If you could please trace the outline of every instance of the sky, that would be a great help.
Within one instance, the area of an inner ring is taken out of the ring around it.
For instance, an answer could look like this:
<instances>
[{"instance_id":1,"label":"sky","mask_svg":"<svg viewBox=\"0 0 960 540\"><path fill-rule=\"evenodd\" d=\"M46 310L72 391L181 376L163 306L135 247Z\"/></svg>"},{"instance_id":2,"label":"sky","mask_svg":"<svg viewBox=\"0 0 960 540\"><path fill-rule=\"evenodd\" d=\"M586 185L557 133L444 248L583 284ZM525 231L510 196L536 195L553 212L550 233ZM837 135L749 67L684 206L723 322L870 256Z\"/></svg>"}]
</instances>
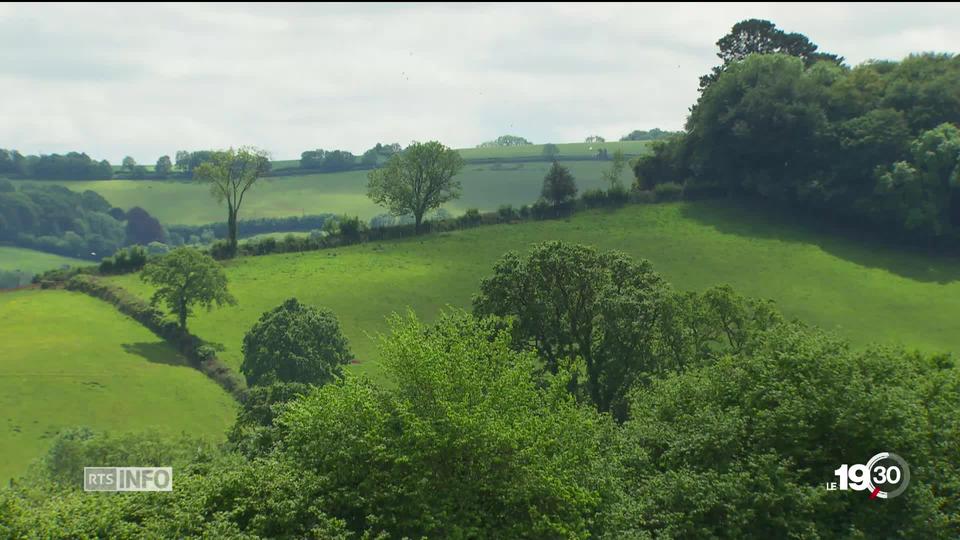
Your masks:
<instances>
[{"instance_id":1,"label":"sky","mask_svg":"<svg viewBox=\"0 0 960 540\"><path fill-rule=\"evenodd\" d=\"M900 59L912 52L960 52L960 4L241 4L6 4L0 5L0 148L15 148L26 154L80 151L118 164L127 154L144 164L178 151L253 145L270 151L275 159L296 159L306 149L346 149L358 154L377 143L438 140L454 148L471 147L504 134L520 135L536 143L581 141L590 134L615 139L635 129L680 129L697 94L698 78L717 63L715 42L738 21L751 18L769 19L786 31L804 33L823 50L844 56L851 66L870 59Z\"/></svg>"}]
</instances>

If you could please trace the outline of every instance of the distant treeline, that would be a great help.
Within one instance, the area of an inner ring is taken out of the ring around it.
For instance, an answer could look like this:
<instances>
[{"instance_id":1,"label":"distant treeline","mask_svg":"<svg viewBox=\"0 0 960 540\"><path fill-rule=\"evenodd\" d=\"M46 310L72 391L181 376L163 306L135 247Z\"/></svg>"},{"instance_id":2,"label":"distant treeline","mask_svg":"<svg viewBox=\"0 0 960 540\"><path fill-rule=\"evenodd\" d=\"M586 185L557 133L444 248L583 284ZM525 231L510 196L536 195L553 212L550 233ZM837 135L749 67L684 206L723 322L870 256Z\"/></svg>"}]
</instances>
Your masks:
<instances>
[{"instance_id":1,"label":"distant treeline","mask_svg":"<svg viewBox=\"0 0 960 540\"><path fill-rule=\"evenodd\" d=\"M26 178L69 180L109 179L113 177L113 168L107 160L96 161L92 159L85 153L71 152L66 154L32 155L24 156L17 150L0 149L0 176L8 176Z\"/></svg>"},{"instance_id":2,"label":"distant treeline","mask_svg":"<svg viewBox=\"0 0 960 540\"><path fill-rule=\"evenodd\" d=\"M635 130L625 136L621 137L620 141L649 141L663 139L682 133L683 132L677 132L665 131L658 128L654 128L648 131Z\"/></svg>"},{"instance_id":3,"label":"distant treeline","mask_svg":"<svg viewBox=\"0 0 960 540\"><path fill-rule=\"evenodd\" d=\"M713 185L731 194L751 195L766 201L880 229L908 241L921 241L937 245L958 244L960 233L960 55L932 54L913 55L901 61L872 61L851 69L832 60L808 62L803 58L781 54L754 54L725 66L705 89L689 116L684 134L652 144L653 153L639 160L634 170L640 187L647 190L661 183L677 183L693 186Z\"/></svg>"},{"instance_id":4,"label":"distant treeline","mask_svg":"<svg viewBox=\"0 0 960 540\"><path fill-rule=\"evenodd\" d=\"M327 213L323 214L275 218L244 219L238 221L238 236L242 238L263 234L277 232L303 232L322 229L326 221L335 215ZM171 237L181 239L180 243L199 243L206 237L207 241L211 232L213 238L220 239L227 237L227 222L221 222L201 225L169 225L167 230ZM201 239L196 241L190 239Z\"/></svg>"}]
</instances>

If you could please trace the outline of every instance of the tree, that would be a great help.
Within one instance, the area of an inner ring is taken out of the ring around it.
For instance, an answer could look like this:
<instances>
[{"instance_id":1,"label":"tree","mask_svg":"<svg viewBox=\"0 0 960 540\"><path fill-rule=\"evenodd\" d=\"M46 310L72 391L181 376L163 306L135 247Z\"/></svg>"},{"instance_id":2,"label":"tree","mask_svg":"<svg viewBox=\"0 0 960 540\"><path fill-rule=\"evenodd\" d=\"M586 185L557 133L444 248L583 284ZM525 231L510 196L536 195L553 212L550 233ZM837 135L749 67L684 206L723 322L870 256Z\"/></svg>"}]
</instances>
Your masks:
<instances>
[{"instance_id":1,"label":"tree","mask_svg":"<svg viewBox=\"0 0 960 540\"><path fill-rule=\"evenodd\" d=\"M661 378L637 389L630 402L631 415L622 432L623 461L628 465L621 508L610 509L624 521L618 537L733 538L835 537L864 538L877 537L936 538L956 536L960 503L957 494L959 447L948 442L960 437L960 425L955 412L960 405L960 371L947 355L929 356L892 348L871 347L866 350L794 324L784 324L754 335L746 347L709 365ZM831 492L824 489L823 483L836 480L834 472L841 463L863 463L882 450L905 456L913 473L907 490L888 505L867 505L869 493Z\"/></svg>"},{"instance_id":2,"label":"tree","mask_svg":"<svg viewBox=\"0 0 960 540\"><path fill-rule=\"evenodd\" d=\"M172 163L170 157L165 155L158 159L155 168L155 172L158 177L163 178L168 177L172 170Z\"/></svg>"},{"instance_id":3,"label":"tree","mask_svg":"<svg viewBox=\"0 0 960 540\"><path fill-rule=\"evenodd\" d=\"M443 204L460 196L461 184L453 179L465 164L458 151L449 148L435 141L425 143L413 143L401 153L393 155L384 166L369 173L368 196L376 203L387 208L393 215L400 216L410 214L414 216L416 233L420 232L424 215L430 210L438 208Z\"/></svg>"},{"instance_id":4,"label":"tree","mask_svg":"<svg viewBox=\"0 0 960 540\"><path fill-rule=\"evenodd\" d=\"M141 207L133 207L125 214L126 224L126 240L127 244L137 244L145 246L152 242L166 242L166 234L163 227L158 220Z\"/></svg>"},{"instance_id":5,"label":"tree","mask_svg":"<svg viewBox=\"0 0 960 540\"><path fill-rule=\"evenodd\" d=\"M593 136L588 136L585 140L586 143L604 143L606 139L601 136L597 135L591 135Z\"/></svg>"},{"instance_id":6,"label":"tree","mask_svg":"<svg viewBox=\"0 0 960 540\"><path fill-rule=\"evenodd\" d=\"M545 176L540 196L553 206L556 211L572 202L576 195L577 191L576 183L574 178L567 168L554 161L551 167Z\"/></svg>"},{"instance_id":7,"label":"tree","mask_svg":"<svg viewBox=\"0 0 960 540\"><path fill-rule=\"evenodd\" d=\"M529 351L511 351L508 335L491 324L459 313L444 314L435 326L427 326L411 317L394 316L390 322L391 334L381 339L380 354L387 384L376 384L352 377L339 384L325 385L285 407L279 418L278 462L296 464L299 470L318 477L316 505L323 512L344 520L351 531L366 531L370 538L575 538L602 537L603 529L597 514L614 496L615 463L611 460L612 422L574 400L564 391L565 375L542 381L533 375L536 359Z\"/></svg>"},{"instance_id":8,"label":"tree","mask_svg":"<svg viewBox=\"0 0 960 540\"><path fill-rule=\"evenodd\" d=\"M482 143L478 146L479 148L498 147L505 147L531 145L532 143L528 140L522 137L511 135L503 135L494 140Z\"/></svg>"},{"instance_id":9,"label":"tree","mask_svg":"<svg viewBox=\"0 0 960 540\"><path fill-rule=\"evenodd\" d=\"M263 314L245 336L242 349L244 359L240 370L246 377L248 386L267 384L274 382L295 382L321 385L342 377L342 367L352 359L347 340L342 333L336 316L330 310L305 306L292 297L276 308Z\"/></svg>"},{"instance_id":10,"label":"tree","mask_svg":"<svg viewBox=\"0 0 960 540\"><path fill-rule=\"evenodd\" d=\"M122 161L122 169L127 172L132 173L137 165L135 159L130 156L125 156Z\"/></svg>"},{"instance_id":11,"label":"tree","mask_svg":"<svg viewBox=\"0 0 960 540\"><path fill-rule=\"evenodd\" d=\"M185 150L181 150L176 152L175 157L176 168L181 172L185 172L189 169L190 157L190 152Z\"/></svg>"},{"instance_id":12,"label":"tree","mask_svg":"<svg viewBox=\"0 0 960 540\"><path fill-rule=\"evenodd\" d=\"M801 58L808 67L817 61L824 60L839 64L843 63L843 58L829 53L818 52L818 46L800 33L787 33L777 28L775 24L766 20L750 19L736 23L728 34L716 42L720 52L716 54L723 62L720 66L714 67L711 73L700 78L700 92L712 84L729 65L742 60L751 54L783 54Z\"/></svg>"},{"instance_id":13,"label":"tree","mask_svg":"<svg viewBox=\"0 0 960 540\"><path fill-rule=\"evenodd\" d=\"M134 166L131 172L132 179L138 179L138 180L146 178L148 172L145 166L139 165Z\"/></svg>"},{"instance_id":14,"label":"tree","mask_svg":"<svg viewBox=\"0 0 960 540\"><path fill-rule=\"evenodd\" d=\"M204 162L194 169L193 174L195 180L209 184L213 196L221 203L226 203L228 211L228 233L229 255L235 255L237 246L237 220L245 195L261 176L269 171L270 164L268 152L252 147L242 147L236 150L232 149L213 153L209 161Z\"/></svg>"},{"instance_id":15,"label":"tree","mask_svg":"<svg viewBox=\"0 0 960 540\"><path fill-rule=\"evenodd\" d=\"M559 154L559 149L557 145L552 143L548 143L543 146L542 155L548 158L553 159Z\"/></svg>"},{"instance_id":16,"label":"tree","mask_svg":"<svg viewBox=\"0 0 960 540\"><path fill-rule=\"evenodd\" d=\"M609 184L611 190L624 189L621 180L621 176L626 166L626 158L622 150L618 149L613 154L612 162L610 168L602 172L604 178Z\"/></svg>"},{"instance_id":17,"label":"tree","mask_svg":"<svg viewBox=\"0 0 960 540\"><path fill-rule=\"evenodd\" d=\"M227 278L222 268L213 258L193 248L180 247L146 265L141 274L141 280L157 288L151 299L151 304L155 305L162 302L177 319L181 330L187 331L187 319L196 305L202 306L210 310L215 306L232 305L237 302L227 289Z\"/></svg>"}]
</instances>

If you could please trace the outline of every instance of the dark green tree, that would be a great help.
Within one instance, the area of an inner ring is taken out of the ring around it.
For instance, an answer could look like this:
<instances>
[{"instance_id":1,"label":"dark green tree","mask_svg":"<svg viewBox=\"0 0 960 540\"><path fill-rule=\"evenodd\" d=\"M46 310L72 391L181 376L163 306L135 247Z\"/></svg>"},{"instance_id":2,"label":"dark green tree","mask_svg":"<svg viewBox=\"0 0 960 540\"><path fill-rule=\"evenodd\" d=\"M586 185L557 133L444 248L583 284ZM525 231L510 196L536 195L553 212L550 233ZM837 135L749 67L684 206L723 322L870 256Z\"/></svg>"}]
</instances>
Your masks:
<instances>
[{"instance_id":1,"label":"dark green tree","mask_svg":"<svg viewBox=\"0 0 960 540\"><path fill-rule=\"evenodd\" d=\"M574 177L567 168L554 161L544 178L541 193L541 197L545 200L558 212L572 203L577 193L577 188Z\"/></svg>"},{"instance_id":2,"label":"dark green tree","mask_svg":"<svg viewBox=\"0 0 960 540\"><path fill-rule=\"evenodd\" d=\"M249 386L279 382L294 382L321 385L342 377L342 366L348 363L352 358L348 343L341 330L336 316L330 310L305 306L292 297L276 308L263 314L258 321L245 336L242 349L244 358L241 368Z\"/></svg>"}]
</instances>

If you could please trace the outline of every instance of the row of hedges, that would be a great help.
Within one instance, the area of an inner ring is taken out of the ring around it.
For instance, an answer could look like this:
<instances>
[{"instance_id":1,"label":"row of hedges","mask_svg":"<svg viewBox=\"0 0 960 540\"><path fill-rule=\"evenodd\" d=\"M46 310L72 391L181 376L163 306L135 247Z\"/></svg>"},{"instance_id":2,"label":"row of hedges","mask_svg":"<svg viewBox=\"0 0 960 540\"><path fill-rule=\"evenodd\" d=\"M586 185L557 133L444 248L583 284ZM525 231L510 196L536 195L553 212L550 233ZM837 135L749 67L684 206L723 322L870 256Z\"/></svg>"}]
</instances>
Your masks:
<instances>
[{"instance_id":1,"label":"row of hedges","mask_svg":"<svg viewBox=\"0 0 960 540\"><path fill-rule=\"evenodd\" d=\"M165 317L164 313L119 286L106 283L93 276L80 274L74 276L65 283L65 289L81 292L108 302L165 340L186 357L193 367L204 373L237 399L241 399L245 389L245 385L241 377L216 357L214 348L206 344L198 337L179 327L177 323Z\"/></svg>"},{"instance_id":2,"label":"row of hedges","mask_svg":"<svg viewBox=\"0 0 960 540\"><path fill-rule=\"evenodd\" d=\"M464 214L455 218L423 222L421 226L421 234L439 233L465 229L480 226L571 217L578 210L597 208L612 208L630 204L647 204L688 199L714 197L722 194L708 189L690 190L679 184L659 184L651 191L629 191L623 188L586 191L578 200L559 206L553 206L541 200L531 205L525 205L516 208L511 205L504 205L494 212L481 212L476 209L470 209ZM242 243L237 247L241 256L256 256L281 253L310 251L333 248L374 241L382 241L406 238L416 236L414 224L410 224L371 228L353 218L349 221L340 223L337 232L323 235L299 236L289 235L282 239L268 238ZM226 259L229 255L225 244L218 243L210 248L211 255L218 259Z\"/></svg>"}]
</instances>

